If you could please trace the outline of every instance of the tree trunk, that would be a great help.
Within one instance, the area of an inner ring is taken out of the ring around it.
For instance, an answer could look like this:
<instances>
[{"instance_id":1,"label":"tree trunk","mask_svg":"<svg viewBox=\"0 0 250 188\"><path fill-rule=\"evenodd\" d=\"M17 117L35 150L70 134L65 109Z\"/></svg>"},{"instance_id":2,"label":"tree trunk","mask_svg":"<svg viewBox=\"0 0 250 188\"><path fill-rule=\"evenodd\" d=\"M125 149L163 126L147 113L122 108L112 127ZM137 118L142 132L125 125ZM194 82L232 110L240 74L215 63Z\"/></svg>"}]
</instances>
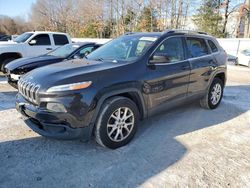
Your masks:
<instances>
[{"instance_id":1,"label":"tree trunk","mask_svg":"<svg viewBox=\"0 0 250 188\"><path fill-rule=\"evenodd\" d=\"M228 20L228 15L229 17L228 12L228 11L230 0L225 0L225 10L224 17L223 30L222 31L225 38L226 32L226 28Z\"/></svg>"}]
</instances>

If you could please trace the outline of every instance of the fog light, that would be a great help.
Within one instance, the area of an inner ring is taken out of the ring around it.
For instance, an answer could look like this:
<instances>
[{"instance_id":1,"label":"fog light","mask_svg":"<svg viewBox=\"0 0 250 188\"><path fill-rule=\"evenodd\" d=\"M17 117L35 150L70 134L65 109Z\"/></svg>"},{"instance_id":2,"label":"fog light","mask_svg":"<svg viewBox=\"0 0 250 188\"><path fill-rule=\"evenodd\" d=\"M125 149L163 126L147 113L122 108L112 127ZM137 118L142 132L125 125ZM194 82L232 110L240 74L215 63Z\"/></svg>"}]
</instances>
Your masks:
<instances>
[{"instance_id":1,"label":"fog light","mask_svg":"<svg viewBox=\"0 0 250 188\"><path fill-rule=\"evenodd\" d=\"M67 112L65 108L62 104L58 103L47 103L47 109L54 112Z\"/></svg>"}]
</instances>

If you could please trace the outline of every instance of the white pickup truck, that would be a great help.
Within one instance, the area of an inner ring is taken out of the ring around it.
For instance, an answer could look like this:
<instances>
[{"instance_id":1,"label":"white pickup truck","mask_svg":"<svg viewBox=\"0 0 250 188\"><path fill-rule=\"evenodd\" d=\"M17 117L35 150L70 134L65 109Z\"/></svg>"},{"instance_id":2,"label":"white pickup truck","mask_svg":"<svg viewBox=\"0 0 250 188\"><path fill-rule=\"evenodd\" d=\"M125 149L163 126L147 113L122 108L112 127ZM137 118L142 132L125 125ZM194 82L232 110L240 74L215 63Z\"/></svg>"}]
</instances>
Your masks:
<instances>
[{"instance_id":1,"label":"white pickup truck","mask_svg":"<svg viewBox=\"0 0 250 188\"><path fill-rule=\"evenodd\" d=\"M35 32L27 32L22 34L16 38L12 41L2 42L0 42L0 69L3 73L4 71L4 66L11 61L22 57L27 57L38 56L47 53L52 50L56 49L58 47L72 42L68 34L57 32L37 31L33 31Z\"/></svg>"}]
</instances>

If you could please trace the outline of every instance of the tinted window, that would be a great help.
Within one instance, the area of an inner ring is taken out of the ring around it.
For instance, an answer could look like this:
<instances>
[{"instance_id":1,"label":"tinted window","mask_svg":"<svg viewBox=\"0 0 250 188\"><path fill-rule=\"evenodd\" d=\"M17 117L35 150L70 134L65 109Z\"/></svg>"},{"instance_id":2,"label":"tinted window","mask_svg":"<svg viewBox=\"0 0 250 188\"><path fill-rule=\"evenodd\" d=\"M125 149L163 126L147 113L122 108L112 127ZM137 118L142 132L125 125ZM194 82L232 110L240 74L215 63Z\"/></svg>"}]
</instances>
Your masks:
<instances>
[{"instance_id":1,"label":"tinted window","mask_svg":"<svg viewBox=\"0 0 250 188\"><path fill-rule=\"evenodd\" d=\"M55 44L56 45L61 45L68 44L69 43L68 38L64 35L54 34L53 36Z\"/></svg>"},{"instance_id":2,"label":"tinted window","mask_svg":"<svg viewBox=\"0 0 250 188\"><path fill-rule=\"evenodd\" d=\"M167 39L158 47L153 56L154 59L156 59L155 63L157 63L157 57L159 57L161 58L160 62L161 61L162 64L162 60L163 61L167 63L170 63L184 60L184 55L182 39L178 37L175 37ZM161 59L163 58L164 56L165 60Z\"/></svg>"},{"instance_id":3,"label":"tinted window","mask_svg":"<svg viewBox=\"0 0 250 188\"><path fill-rule=\"evenodd\" d=\"M191 57L198 57L203 56L209 54L208 48L204 39L198 38L187 38L187 43Z\"/></svg>"},{"instance_id":4,"label":"tinted window","mask_svg":"<svg viewBox=\"0 0 250 188\"><path fill-rule=\"evenodd\" d=\"M210 40L208 40L208 43L210 47L212 52L218 52L218 49L217 46L214 44L215 43Z\"/></svg>"},{"instance_id":5,"label":"tinted window","mask_svg":"<svg viewBox=\"0 0 250 188\"><path fill-rule=\"evenodd\" d=\"M33 45L51 45L50 39L48 34L38 34L40 35L36 35L32 40L36 40L36 44Z\"/></svg>"}]
</instances>

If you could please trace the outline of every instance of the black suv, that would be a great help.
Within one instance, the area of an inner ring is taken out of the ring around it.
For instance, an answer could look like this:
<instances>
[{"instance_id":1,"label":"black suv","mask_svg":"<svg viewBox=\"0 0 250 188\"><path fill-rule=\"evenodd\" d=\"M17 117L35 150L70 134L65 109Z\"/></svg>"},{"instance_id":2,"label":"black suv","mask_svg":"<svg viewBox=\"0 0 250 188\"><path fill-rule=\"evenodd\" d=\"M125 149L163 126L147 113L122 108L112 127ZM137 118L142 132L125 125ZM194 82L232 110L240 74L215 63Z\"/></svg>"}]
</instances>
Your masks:
<instances>
[{"instance_id":1,"label":"black suv","mask_svg":"<svg viewBox=\"0 0 250 188\"><path fill-rule=\"evenodd\" d=\"M43 136L64 139L82 138L87 141L93 133L97 142L103 146L113 149L127 144L134 136L140 120L174 106L195 100L200 100L201 106L210 109L215 109L221 101L226 80L226 53L214 38L204 33L198 32L174 30L164 32L152 33L129 33L111 41L90 54L84 60L72 60L62 63L46 66L35 70L22 77L18 83L19 92L16 101L16 109L23 114L26 124L36 132Z\"/></svg>"}]
</instances>

